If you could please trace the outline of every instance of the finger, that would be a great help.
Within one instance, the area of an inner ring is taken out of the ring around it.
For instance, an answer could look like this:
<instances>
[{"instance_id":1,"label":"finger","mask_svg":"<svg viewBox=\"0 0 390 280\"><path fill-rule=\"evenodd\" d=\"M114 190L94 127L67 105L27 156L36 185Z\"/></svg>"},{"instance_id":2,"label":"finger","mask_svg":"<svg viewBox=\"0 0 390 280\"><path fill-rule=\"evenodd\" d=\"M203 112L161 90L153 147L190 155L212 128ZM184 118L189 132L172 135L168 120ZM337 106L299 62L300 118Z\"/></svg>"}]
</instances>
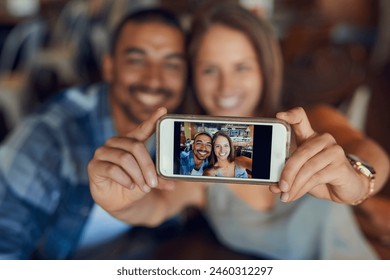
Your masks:
<instances>
[{"instance_id":1,"label":"finger","mask_svg":"<svg viewBox=\"0 0 390 280\"><path fill-rule=\"evenodd\" d=\"M327 149L318 154L305 163L299 171L294 180L288 193L288 201L295 200L311 190L310 187L312 188L321 183L321 179L318 179L318 176L324 172L325 169L328 173L332 172L332 166L333 162L332 153L334 153L334 149ZM312 184L306 184L311 180Z\"/></svg>"},{"instance_id":2,"label":"finger","mask_svg":"<svg viewBox=\"0 0 390 280\"><path fill-rule=\"evenodd\" d=\"M316 134L314 130L312 128L305 112L303 108L301 107L297 107L292 109L285 112L280 112L276 114L276 118L283 120L290 124L296 136L296 141L297 139L298 144L312 137Z\"/></svg>"},{"instance_id":3,"label":"finger","mask_svg":"<svg viewBox=\"0 0 390 280\"><path fill-rule=\"evenodd\" d=\"M294 201L300 198L307 193L311 193L312 194L316 192L316 188L322 185L326 188L326 182L328 182L332 180L332 176L329 172L328 168L325 168L316 173L314 177L313 175L300 189L296 194L292 195L288 194L288 199L284 202L289 202Z\"/></svg>"},{"instance_id":4,"label":"finger","mask_svg":"<svg viewBox=\"0 0 390 280\"><path fill-rule=\"evenodd\" d=\"M132 138L136 139L143 142L145 141L155 132L156 126L158 119L167 113L167 109L163 107L162 107L152 114L152 115L149 119L141 123L138 127L127 134L126 136Z\"/></svg>"},{"instance_id":5,"label":"finger","mask_svg":"<svg viewBox=\"0 0 390 280\"><path fill-rule=\"evenodd\" d=\"M285 192L289 191L294 181L296 176L301 168L306 163L313 157L328 147L332 146L336 143L333 137L329 134L323 134L307 141L297 148L291 156L286 162L285 166L282 171L279 184L281 191Z\"/></svg>"},{"instance_id":6,"label":"finger","mask_svg":"<svg viewBox=\"0 0 390 280\"><path fill-rule=\"evenodd\" d=\"M158 184L157 188L159 189L166 190L174 190L176 186L175 187L175 183L174 181L166 180L160 177L158 180Z\"/></svg>"},{"instance_id":7,"label":"finger","mask_svg":"<svg viewBox=\"0 0 390 280\"><path fill-rule=\"evenodd\" d=\"M147 191L147 187L153 188L157 186L158 182L157 175L154 163L148 151L143 142L140 142L130 138L124 137L115 137L107 141L106 146L122 150L124 154L116 155L122 157L120 158L123 162L120 165L127 171L131 172L133 167L136 171L139 180L143 180L144 185L142 188ZM128 160L131 165L126 165ZM132 163L132 158L136 160ZM145 184L146 181L147 186ZM140 173L137 172L140 171Z\"/></svg>"},{"instance_id":8,"label":"finger","mask_svg":"<svg viewBox=\"0 0 390 280\"><path fill-rule=\"evenodd\" d=\"M276 185L271 185L270 184L269 189L272 193L277 194L281 193L281 192L280 188Z\"/></svg>"},{"instance_id":9,"label":"finger","mask_svg":"<svg viewBox=\"0 0 390 280\"><path fill-rule=\"evenodd\" d=\"M133 189L134 187L133 181L123 169L116 165L106 161L99 161L93 160L88 164L89 175L91 183L98 188L101 186L101 183L108 182L109 185L112 186L112 183L116 183L125 188L129 189ZM103 176L98 174L105 174ZM105 186L106 188L106 183Z\"/></svg>"},{"instance_id":10,"label":"finger","mask_svg":"<svg viewBox=\"0 0 390 280\"><path fill-rule=\"evenodd\" d=\"M125 171L132 180L134 184L140 188L143 192L149 192L150 188L144 180L144 176L141 170L137 161L133 155L123 150L117 148L107 147L101 147L97 152L95 158L101 159L103 153L104 157L104 160L118 166Z\"/></svg>"}]
</instances>

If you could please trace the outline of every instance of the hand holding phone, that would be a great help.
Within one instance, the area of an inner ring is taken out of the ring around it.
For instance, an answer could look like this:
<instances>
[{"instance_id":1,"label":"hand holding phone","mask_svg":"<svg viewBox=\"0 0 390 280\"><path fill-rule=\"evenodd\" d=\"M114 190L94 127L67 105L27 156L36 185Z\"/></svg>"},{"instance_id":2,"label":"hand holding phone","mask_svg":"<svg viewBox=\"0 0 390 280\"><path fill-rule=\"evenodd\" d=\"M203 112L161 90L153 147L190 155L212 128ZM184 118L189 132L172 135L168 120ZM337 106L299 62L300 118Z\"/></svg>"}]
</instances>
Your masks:
<instances>
[{"instance_id":1,"label":"hand holding phone","mask_svg":"<svg viewBox=\"0 0 390 280\"><path fill-rule=\"evenodd\" d=\"M194 181L258 184L268 184L277 183L289 153L290 135L290 127L286 122L274 119L215 117L179 115L166 115L158 121L157 130L157 173L166 178Z\"/></svg>"},{"instance_id":2,"label":"hand holding phone","mask_svg":"<svg viewBox=\"0 0 390 280\"><path fill-rule=\"evenodd\" d=\"M117 213L129 207L136 201L141 199L150 191L152 187L171 189L169 183L158 179L153 161L144 143L155 131L157 119L166 113L166 109L161 109L156 112L147 120L130 132L124 138L119 136L110 138L107 142L96 151L94 156L88 166L88 172L91 192L96 202L108 211Z\"/></svg>"}]
</instances>

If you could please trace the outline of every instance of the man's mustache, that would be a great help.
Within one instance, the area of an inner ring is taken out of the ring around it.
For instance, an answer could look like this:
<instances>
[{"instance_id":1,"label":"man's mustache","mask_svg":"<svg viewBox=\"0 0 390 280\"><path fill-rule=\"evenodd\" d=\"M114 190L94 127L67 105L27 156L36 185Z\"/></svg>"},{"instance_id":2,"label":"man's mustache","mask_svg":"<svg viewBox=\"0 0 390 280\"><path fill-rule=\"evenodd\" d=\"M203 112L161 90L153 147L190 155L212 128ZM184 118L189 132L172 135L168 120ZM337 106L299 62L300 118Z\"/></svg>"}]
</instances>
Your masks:
<instances>
[{"instance_id":1,"label":"man's mustache","mask_svg":"<svg viewBox=\"0 0 390 280\"><path fill-rule=\"evenodd\" d=\"M157 88L152 88L146 85L134 84L135 85L130 85L128 88L128 90L130 94L134 94L137 92L143 92L151 94L156 94L160 95L161 94L168 98L172 96L174 96L173 95L172 91L166 88L161 87Z\"/></svg>"},{"instance_id":2,"label":"man's mustache","mask_svg":"<svg viewBox=\"0 0 390 280\"><path fill-rule=\"evenodd\" d=\"M210 151L209 150L201 149L197 149L198 152L205 152L209 153Z\"/></svg>"}]
</instances>

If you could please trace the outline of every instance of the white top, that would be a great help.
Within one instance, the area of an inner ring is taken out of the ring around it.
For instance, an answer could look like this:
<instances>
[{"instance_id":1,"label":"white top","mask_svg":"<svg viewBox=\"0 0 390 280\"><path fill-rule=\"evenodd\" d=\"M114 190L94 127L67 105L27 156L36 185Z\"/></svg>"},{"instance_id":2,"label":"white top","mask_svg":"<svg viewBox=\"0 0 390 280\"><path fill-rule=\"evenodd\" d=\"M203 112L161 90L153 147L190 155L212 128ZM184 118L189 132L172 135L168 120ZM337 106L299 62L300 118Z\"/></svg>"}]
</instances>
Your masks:
<instances>
[{"instance_id":1,"label":"white top","mask_svg":"<svg viewBox=\"0 0 390 280\"><path fill-rule=\"evenodd\" d=\"M94 204L89 217L82 234L79 242L78 249L81 249L98 245L109 240L113 239L131 228L131 226L126 223L119 220L113 217L104 210L98 205Z\"/></svg>"}]
</instances>

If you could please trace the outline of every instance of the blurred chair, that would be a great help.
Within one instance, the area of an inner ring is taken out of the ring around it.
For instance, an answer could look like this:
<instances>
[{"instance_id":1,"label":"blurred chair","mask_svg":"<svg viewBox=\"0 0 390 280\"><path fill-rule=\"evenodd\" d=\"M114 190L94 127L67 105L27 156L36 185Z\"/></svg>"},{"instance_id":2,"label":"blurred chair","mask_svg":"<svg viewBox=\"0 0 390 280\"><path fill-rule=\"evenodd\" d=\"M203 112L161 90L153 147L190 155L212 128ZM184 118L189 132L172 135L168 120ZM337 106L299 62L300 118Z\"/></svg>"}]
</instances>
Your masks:
<instances>
[{"instance_id":1,"label":"blurred chair","mask_svg":"<svg viewBox=\"0 0 390 280\"><path fill-rule=\"evenodd\" d=\"M7 36L0 54L0 72L4 72L6 73L14 70L18 70L27 67L37 52L39 50L44 46L47 33L47 27L43 20L36 18L36 19L25 21L18 24L13 28Z\"/></svg>"},{"instance_id":2,"label":"blurred chair","mask_svg":"<svg viewBox=\"0 0 390 280\"><path fill-rule=\"evenodd\" d=\"M0 108L3 112L7 126L11 129L21 118L24 114L24 104L26 97L25 89L26 85L26 78L28 75L29 69L38 52L44 47L47 34L47 27L43 20L39 18L28 20L18 24L13 28L7 36L0 54Z\"/></svg>"},{"instance_id":3,"label":"blurred chair","mask_svg":"<svg viewBox=\"0 0 390 280\"><path fill-rule=\"evenodd\" d=\"M85 83L98 81L101 79L100 70L100 64L102 56L106 52L108 45L108 38L107 19L112 7L113 2L109 1L80 1L74 0L68 2L63 9L57 20L51 40L51 45L55 46L59 45L74 49L74 55L73 60L75 70Z\"/></svg>"},{"instance_id":4,"label":"blurred chair","mask_svg":"<svg viewBox=\"0 0 390 280\"><path fill-rule=\"evenodd\" d=\"M2 111L0 109L0 144L3 141L7 134L9 130L6 122L5 117Z\"/></svg>"}]
</instances>

